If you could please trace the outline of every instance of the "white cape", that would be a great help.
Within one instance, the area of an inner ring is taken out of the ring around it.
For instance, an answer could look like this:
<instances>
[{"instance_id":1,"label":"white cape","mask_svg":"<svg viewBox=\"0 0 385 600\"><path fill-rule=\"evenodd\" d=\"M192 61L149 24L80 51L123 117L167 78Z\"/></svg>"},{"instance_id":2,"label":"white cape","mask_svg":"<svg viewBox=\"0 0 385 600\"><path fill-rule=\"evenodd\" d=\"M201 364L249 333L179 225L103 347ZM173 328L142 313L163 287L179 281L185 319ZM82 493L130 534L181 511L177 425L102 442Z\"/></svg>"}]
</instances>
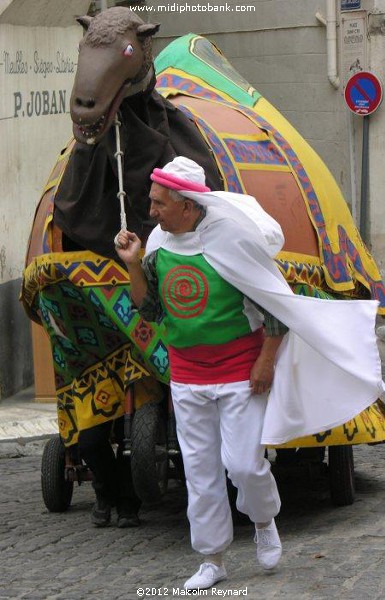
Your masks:
<instances>
[{"instance_id":1,"label":"white cape","mask_svg":"<svg viewBox=\"0 0 385 600\"><path fill-rule=\"evenodd\" d=\"M310 435L333 428L350 420L378 399L385 389L381 374L381 363L375 335L375 322L378 302L371 300L339 300L333 301L295 295L283 277L273 259L284 243L280 226L260 206L254 198L226 192L213 192L202 194L182 192L184 196L194 199L207 207L207 215L194 232L176 235L162 231L158 225L150 235L146 250L147 254L160 247L185 255L203 254L208 263L226 280L289 327L277 355L274 380L270 394L263 428L262 443L277 445L298 437Z\"/></svg>"}]
</instances>

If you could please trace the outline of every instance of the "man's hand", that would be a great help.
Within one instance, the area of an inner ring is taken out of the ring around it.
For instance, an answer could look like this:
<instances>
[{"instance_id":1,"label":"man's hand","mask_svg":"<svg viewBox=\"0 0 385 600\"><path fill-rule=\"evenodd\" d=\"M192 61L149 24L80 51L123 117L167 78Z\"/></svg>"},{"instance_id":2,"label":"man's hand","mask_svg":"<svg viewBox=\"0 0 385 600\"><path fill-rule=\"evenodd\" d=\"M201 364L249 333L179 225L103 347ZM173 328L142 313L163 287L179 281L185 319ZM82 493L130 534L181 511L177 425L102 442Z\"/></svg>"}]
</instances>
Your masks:
<instances>
[{"instance_id":1,"label":"man's hand","mask_svg":"<svg viewBox=\"0 0 385 600\"><path fill-rule=\"evenodd\" d=\"M140 257L141 241L135 233L125 230L121 230L117 235L114 240L116 249L118 255L121 259L128 267L134 264L140 263Z\"/></svg>"},{"instance_id":2,"label":"man's hand","mask_svg":"<svg viewBox=\"0 0 385 600\"><path fill-rule=\"evenodd\" d=\"M135 305L139 307L147 293L148 289L148 285L144 270L140 259L141 241L135 233L125 230L121 230L115 237L114 241L117 254L126 265L129 273L130 281L130 294Z\"/></svg>"},{"instance_id":3,"label":"man's hand","mask_svg":"<svg viewBox=\"0 0 385 600\"><path fill-rule=\"evenodd\" d=\"M250 375L250 386L256 394L262 394L270 390L272 384L274 373L274 360L269 360L265 359L260 355L254 364L251 370Z\"/></svg>"},{"instance_id":4,"label":"man's hand","mask_svg":"<svg viewBox=\"0 0 385 600\"><path fill-rule=\"evenodd\" d=\"M284 336L275 336L273 337L266 337L263 344L261 352L253 366L250 373L250 386L256 394L262 394L270 390L273 381L274 373L275 359L277 351Z\"/></svg>"}]
</instances>

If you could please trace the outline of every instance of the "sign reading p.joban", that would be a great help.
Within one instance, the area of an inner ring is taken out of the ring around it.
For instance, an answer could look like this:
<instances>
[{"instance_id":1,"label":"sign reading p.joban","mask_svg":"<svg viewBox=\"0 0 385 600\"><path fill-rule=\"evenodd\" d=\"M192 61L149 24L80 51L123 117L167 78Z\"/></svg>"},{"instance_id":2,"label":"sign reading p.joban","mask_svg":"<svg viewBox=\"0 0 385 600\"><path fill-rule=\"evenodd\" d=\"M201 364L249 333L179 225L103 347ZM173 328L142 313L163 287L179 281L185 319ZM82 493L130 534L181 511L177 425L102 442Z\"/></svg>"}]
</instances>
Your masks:
<instances>
[{"instance_id":1,"label":"sign reading p.joban","mask_svg":"<svg viewBox=\"0 0 385 600\"><path fill-rule=\"evenodd\" d=\"M381 103L383 95L382 85L377 76L370 72L362 71L361 72L355 73L347 82L344 93L345 100L350 110L358 115L365 116L369 115L375 111Z\"/></svg>"}]
</instances>

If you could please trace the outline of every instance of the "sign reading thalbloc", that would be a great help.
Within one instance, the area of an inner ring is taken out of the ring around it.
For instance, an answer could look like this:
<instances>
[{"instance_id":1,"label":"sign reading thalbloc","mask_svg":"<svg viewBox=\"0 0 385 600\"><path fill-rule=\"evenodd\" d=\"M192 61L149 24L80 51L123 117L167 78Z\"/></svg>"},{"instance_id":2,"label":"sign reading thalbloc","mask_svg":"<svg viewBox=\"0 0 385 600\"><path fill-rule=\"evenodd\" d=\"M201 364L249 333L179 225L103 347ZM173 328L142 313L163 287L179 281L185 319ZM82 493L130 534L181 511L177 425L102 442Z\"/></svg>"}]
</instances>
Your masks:
<instances>
[{"instance_id":1,"label":"sign reading thalbloc","mask_svg":"<svg viewBox=\"0 0 385 600\"><path fill-rule=\"evenodd\" d=\"M345 100L350 110L358 115L364 116L369 115L375 111L381 103L383 94L381 82L372 72L362 71L361 72L355 73L347 82L344 93Z\"/></svg>"},{"instance_id":2,"label":"sign reading thalbloc","mask_svg":"<svg viewBox=\"0 0 385 600\"><path fill-rule=\"evenodd\" d=\"M361 6L361 0L341 0L341 11L348 10L359 9Z\"/></svg>"}]
</instances>

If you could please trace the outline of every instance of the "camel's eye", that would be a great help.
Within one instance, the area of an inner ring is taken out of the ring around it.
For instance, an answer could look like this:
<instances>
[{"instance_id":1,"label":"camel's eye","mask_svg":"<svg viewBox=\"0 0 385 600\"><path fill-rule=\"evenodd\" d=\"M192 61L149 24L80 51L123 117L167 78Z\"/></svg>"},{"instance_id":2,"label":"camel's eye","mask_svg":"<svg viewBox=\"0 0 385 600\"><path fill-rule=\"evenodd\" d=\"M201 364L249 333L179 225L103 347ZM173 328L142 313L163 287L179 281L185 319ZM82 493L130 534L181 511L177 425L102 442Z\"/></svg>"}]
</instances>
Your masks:
<instances>
[{"instance_id":1,"label":"camel's eye","mask_svg":"<svg viewBox=\"0 0 385 600\"><path fill-rule=\"evenodd\" d=\"M134 47L130 44L129 43L123 53L126 56L130 56L132 55L134 51Z\"/></svg>"}]
</instances>

